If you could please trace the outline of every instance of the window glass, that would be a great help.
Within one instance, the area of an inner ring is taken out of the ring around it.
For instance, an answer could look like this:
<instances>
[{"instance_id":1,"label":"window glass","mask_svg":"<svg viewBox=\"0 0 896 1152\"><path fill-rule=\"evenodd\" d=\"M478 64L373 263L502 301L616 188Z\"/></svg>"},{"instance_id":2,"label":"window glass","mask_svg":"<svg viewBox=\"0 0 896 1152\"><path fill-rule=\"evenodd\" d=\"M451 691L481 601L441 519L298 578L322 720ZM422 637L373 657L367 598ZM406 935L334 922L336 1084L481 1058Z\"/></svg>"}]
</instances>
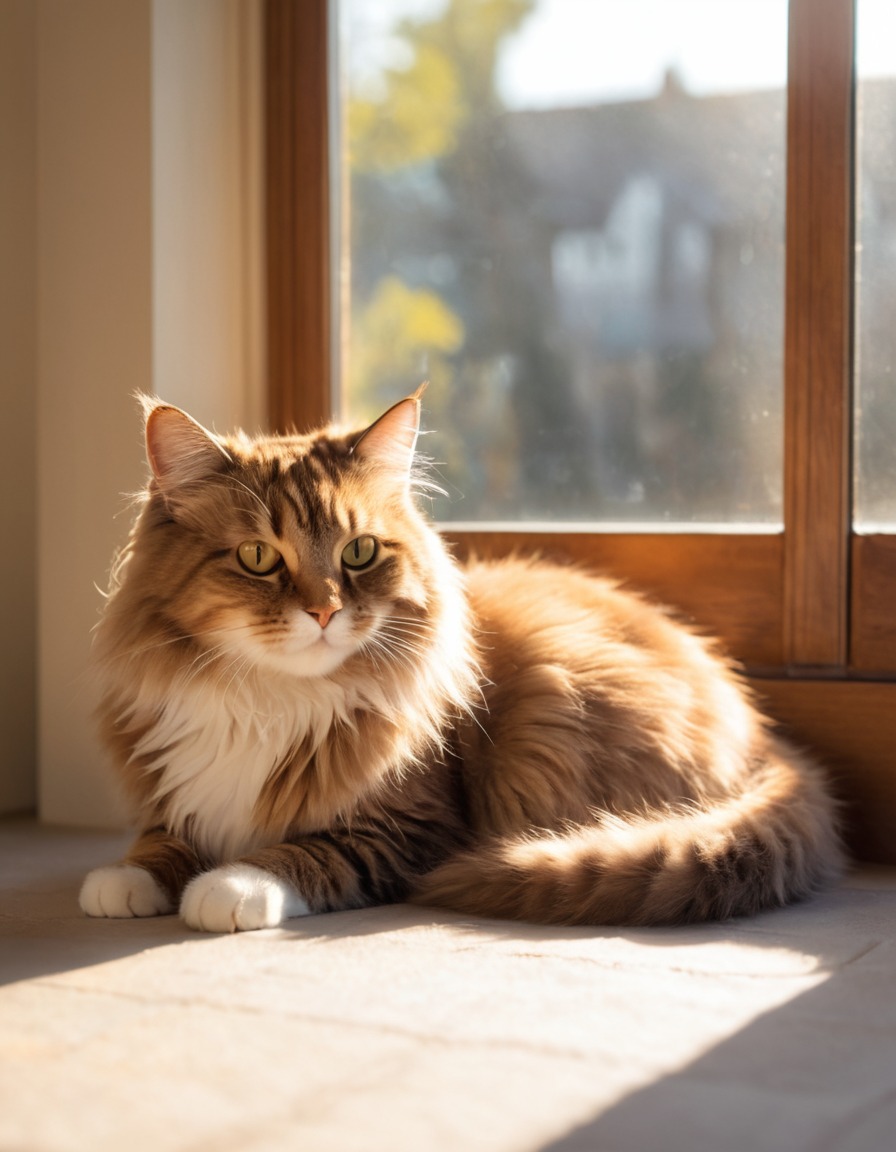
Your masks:
<instances>
[{"instance_id":1,"label":"window glass","mask_svg":"<svg viewBox=\"0 0 896 1152\"><path fill-rule=\"evenodd\" d=\"M857 262L855 516L859 530L896 530L896 342L893 305L896 298L896 9L891 0L859 0L857 15Z\"/></svg>"},{"instance_id":2,"label":"window glass","mask_svg":"<svg viewBox=\"0 0 896 1152\"><path fill-rule=\"evenodd\" d=\"M425 451L445 492L435 511L444 520L781 523L784 211L787 0L342 0L338 5L338 74L334 142L339 252L339 376L343 408L357 418L370 417L427 379Z\"/></svg>"}]
</instances>

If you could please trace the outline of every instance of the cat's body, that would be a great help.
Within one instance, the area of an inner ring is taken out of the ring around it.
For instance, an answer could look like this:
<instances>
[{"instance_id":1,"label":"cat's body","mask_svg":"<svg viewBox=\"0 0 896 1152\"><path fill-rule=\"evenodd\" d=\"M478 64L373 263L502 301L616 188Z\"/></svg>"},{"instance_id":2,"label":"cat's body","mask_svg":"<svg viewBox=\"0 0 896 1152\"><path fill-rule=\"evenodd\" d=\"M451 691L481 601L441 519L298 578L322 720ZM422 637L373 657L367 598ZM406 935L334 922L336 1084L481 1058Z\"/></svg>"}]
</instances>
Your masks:
<instances>
[{"instance_id":1,"label":"cat's body","mask_svg":"<svg viewBox=\"0 0 896 1152\"><path fill-rule=\"evenodd\" d=\"M148 413L147 440L153 478L99 628L96 657L103 681L102 728L139 818L139 835L124 864L94 871L85 881L81 906L92 915L147 915L177 909L191 926L216 931L271 926L292 915L408 899L489 915L565 923L661 924L745 914L807 895L836 876L842 862L831 800L817 767L769 730L735 675L706 642L647 603L598 578L541 561L477 562L461 573L415 508L409 478L420 403L414 396L393 408L361 436L333 429L309 436L258 440L213 437L175 409L159 405Z\"/></svg>"}]
</instances>

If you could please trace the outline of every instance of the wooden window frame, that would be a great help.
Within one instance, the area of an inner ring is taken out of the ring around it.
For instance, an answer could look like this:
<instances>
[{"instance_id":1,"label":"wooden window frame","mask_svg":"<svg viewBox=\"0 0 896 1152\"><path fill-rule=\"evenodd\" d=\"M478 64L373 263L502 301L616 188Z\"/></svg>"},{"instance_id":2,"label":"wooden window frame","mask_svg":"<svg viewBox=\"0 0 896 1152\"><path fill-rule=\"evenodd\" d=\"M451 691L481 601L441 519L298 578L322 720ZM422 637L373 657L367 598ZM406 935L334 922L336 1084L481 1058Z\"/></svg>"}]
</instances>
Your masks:
<instances>
[{"instance_id":1,"label":"wooden window frame","mask_svg":"<svg viewBox=\"0 0 896 1152\"><path fill-rule=\"evenodd\" d=\"M484 556L529 549L559 555L608 571L674 605L723 640L775 715L801 739L820 750L838 775L851 812L851 843L864 858L896 862L896 773L890 764L896 729L896 536L856 536L851 529L854 116L854 37L856 0L790 0L788 73L784 391L784 529L783 533L613 531L527 531L524 525L445 531L461 555L472 549ZM329 6L327 0L265 0L265 77L267 332L270 424L278 428L315 426L332 416Z\"/></svg>"}]
</instances>

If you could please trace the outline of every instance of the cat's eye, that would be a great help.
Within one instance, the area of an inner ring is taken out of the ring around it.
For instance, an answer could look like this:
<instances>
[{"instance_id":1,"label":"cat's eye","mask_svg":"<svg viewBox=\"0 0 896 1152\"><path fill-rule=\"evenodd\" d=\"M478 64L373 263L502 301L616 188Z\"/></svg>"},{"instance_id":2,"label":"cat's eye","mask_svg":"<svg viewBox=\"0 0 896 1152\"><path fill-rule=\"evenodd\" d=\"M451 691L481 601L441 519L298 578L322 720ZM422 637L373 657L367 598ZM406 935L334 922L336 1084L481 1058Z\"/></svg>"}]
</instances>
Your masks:
<instances>
[{"instance_id":1,"label":"cat's eye","mask_svg":"<svg viewBox=\"0 0 896 1152\"><path fill-rule=\"evenodd\" d=\"M254 540L241 543L237 550L237 559L244 570L252 575L265 576L275 571L282 564L282 556L275 548L266 542L258 540Z\"/></svg>"},{"instance_id":2,"label":"cat's eye","mask_svg":"<svg viewBox=\"0 0 896 1152\"><path fill-rule=\"evenodd\" d=\"M378 552L378 542L374 537L365 535L352 540L342 551L342 562L349 569L358 570L368 567L376 559Z\"/></svg>"}]
</instances>

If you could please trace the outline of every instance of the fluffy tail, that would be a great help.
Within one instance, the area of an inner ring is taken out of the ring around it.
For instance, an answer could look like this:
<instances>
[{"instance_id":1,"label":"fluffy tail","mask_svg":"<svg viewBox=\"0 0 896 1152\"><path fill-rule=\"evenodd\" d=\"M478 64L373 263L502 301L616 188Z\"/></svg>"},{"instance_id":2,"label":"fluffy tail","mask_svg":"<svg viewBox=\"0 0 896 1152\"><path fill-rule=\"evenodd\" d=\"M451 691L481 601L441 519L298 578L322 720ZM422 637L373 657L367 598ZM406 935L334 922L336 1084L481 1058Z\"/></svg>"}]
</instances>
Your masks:
<instances>
[{"instance_id":1,"label":"fluffy tail","mask_svg":"<svg viewBox=\"0 0 896 1152\"><path fill-rule=\"evenodd\" d=\"M471 914L544 923L604 925L670 925L748 915L806 897L834 881L843 869L843 856L835 821L835 807L816 768L777 743L741 793L700 810L623 820L611 817L569 831L493 841L451 859L425 877L412 897L416 903L441 905Z\"/></svg>"}]
</instances>

